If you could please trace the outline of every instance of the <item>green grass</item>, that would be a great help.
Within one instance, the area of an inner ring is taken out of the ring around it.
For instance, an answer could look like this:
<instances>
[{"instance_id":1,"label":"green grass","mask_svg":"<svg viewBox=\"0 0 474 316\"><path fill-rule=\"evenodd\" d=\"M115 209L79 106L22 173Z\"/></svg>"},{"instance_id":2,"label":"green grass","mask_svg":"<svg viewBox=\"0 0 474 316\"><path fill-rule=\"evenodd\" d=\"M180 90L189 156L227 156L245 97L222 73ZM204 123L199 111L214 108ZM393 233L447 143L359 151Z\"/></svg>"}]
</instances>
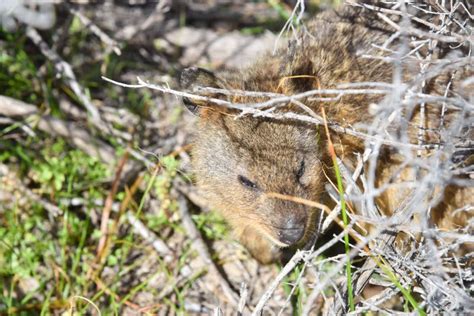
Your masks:
<instances>
[{"instance_id":1,"label":"green grass","mask_svg":"<svg viewBox=\"0 0 474 316\"><path fill-rule=\"evenodd\" d=\"M344 243L345 251L347 256L346 269L346 277L348 298L348 302L350 311L354 311L355 307L354 302L354 298L352 282L351 257L350 259L350 247L349 234L347 231L344 235ZM343 182L337 161L335 156L333 156L333 163L339 194L341 211L343 222L346 229L349 225L349 221L346 208L346 203L345 203Z\"/></svg>"},{"instance_id":2,"label":"green grass","mask_svg":"<svg viewBox=\"0 0 474 316\"><path fill-rule=\"evenodd\" d=\"M140 294L145 292L158 297L160 289L149 283L157 276L166 276L166 282L173 283L179 270L196 256L189 241L180 246L177 261L171 265L163 263L153 249L134 232L124 216L119 217L117 213L111 213L111 225L117 225L117 232L110 237L109 249L103 261L98 264L96 250L100 235L100 216L114 176L116 165L104 163L71 146L66 139L53 137L33 128L35 135L24 134L21 122L0 125L0 163L5 164L27 188L41 199L58 207L63 212L56 217L49 213L42 202L29 199L29 196L18 196L11 205L0 205L0 315L49 315L53 313L76 312L80 314L91 314L97 305L103 315L122 315L125 308L129 308ZM56 77L53 67L21 33L8 34L0 30L0 94L5 95L31 103L54 117L66 119L58 106L60 98L65 98L81 109L81 105L63 80ZM180 161L171 155L160 158L162 168L144 173L142 184L132 196L126 210L132 212L153 232L165 240L169 237L186 238L177 213L177 203L172 192L172 182L177 176L187 180L188 176L180 171ZM148 90L123 90L106 84L99 78L102 71L115 78L128 69L149 70L149 65L111 55L88 63L82 68L75 69L78 79L92 99L117 105L145 119L155 104ZM69 49L62 56L74 65L97 39L91 37L79 24L73 22L66 45ZM209 213L192 215L198 227L209 242L227 237L227 227L219 216ZM184 300L194 281L203 274L203 269L192 275L186 282L177 284L172 293L160 301L161 306L152 308L149 312L156 312L158 308L165 306L176 312L184 312ZM143 279L136 281L135 272L148 263L150 257L157 261ZM124 145L105 135L104 139L115 149L118 158L124 154ZM119 204L126 200L128 187L119 189L112 199ZM169 113L169 121L175 123L181 121L182 109L177 108ZM163 202L157 210L150 209L147 205L150 196ZM129 145L136 148L140 145L138 136ZM130 126L114 125L116 129L128 131ZM18 194L15 187L7 189L12 194Z\"/></svg>"},{"instance_id":3,"label":"green grass","mask_svg":"<svg viewBox=\"0 0 474 316\"><path fill-rule=\"evenodd\" d=\"M267 0L268 4L277 12L280 17L286 21L287 20L290 18L290 14L283 4L278 0Z\"/></svg>"},{"instance_id":4,"label":"green grass","mask_svg":"<svg viewBox=\"0 0 474 316\"><path fill-rule=\"evenodd\" d=\"M412 306L412 307L418 314L422 316L426 315L426 313L422 307L421 307L413 296L411 290L406 288L402 286L397 276L387 262L381 257L379 258L372 258L379 267L385 274L388 278L400 291L405 299L405 311L409 312L408 309L408 304Z\"/></svg>"},{"instance_id":5,"label":"green grass","mask_svg":"<svg viewBox=\"0 0 474 316\"><path fill-rule=\"evenodd\" d=\"M44 98L41 90L44 83L39 80L37 73L38 70L35 64L35 61L25 44L27 38L22 34L18 33L14 34L4 33L0 28L0 40L3 36L5 38L0 49L0 80L1 94L16 98L21 99L27 102L42 102Z\"/></svg>"},{"instance_id":6,"label":"green grass","mask_svg":"<svg viewBox=\"0 0 474 316\"><path fill-rule=\"evenodd\" d=\"M0 216L2 224L0 230L0 277L3 281L3 290L0 294L0 313L11 311L15 314L23 314L22 308L38 301L38 297L56 296L56 299L45 300L43 304L50 304L67 298L73 293L82 293L90 283L84 276L85 264L93 256L92 249L87 246L94 242L94 238L87 238L92 232L93 228L89 219L62 204L61 200L79 196L87 196L86 204L92 205L95 198L103 196L105 192L98 184L102 183L109 174L103 164L81 152L67 147L61 139L37 153L26 150L21 161L25 174L30 176L36 185L38 194L54 199L64 213L50 221L48 212L38 203L31 203L30 207L16 206L4 209ZM4 161L11 159L17 151L14 147L11 151L5 151L2 156ZM24 297L17 297L16 292L20 289L27 290ZM33 282L33 286L21 285L28 282ZM91 191L91 185L96 188ZM53 283L54 287L49 286Z\"/></svg>"},{"instance_id":7,"label":"green grass","mask_svg":"<svg viewBox=\"0 0 474 316\"><path fill-rule=\"evenodd\" d=\"M140 238L128 230L112 238L110 250L100 268L93 267L102 271L109 269L116 271L116 276L103 281L107 289L99 288L89 272L96 257L95 250L100 233L89 216L93 214L96 200L105 200L107 193L107 183L110 173L104 164L75 149L70 148L61 139L38 152L24 150L21 162L25 175L30 177L38 193L46 199L52 199L64 212L51 221L50 216L41 204L33 203L27 208L20 206L3 209L0 214L0 314L20 315L47 314L57 309L65 309L72 300L78 311L85 313L94 309L87 299L98 306L103 314L120 315L125 306L138 292L155 292L149 285L149 280L159 274L169 275L169 282L173 282L173 272L164 264L157 265L148 278L125 289L121 279L140 267L145 257L130 262L133 253L148 253L152 251L141 244ZM164 167L152 172L145 177L145 188L133 209L136 216L157 233L167 228L184 235L179 223L167 217L176 212L176 203L170 196L170 183L178 173L179 161L171 157L165 157L161 160ZM221 218L213 213L193 214L193 218L207 240L217 240L225 237L227 229ZM157 216L144 212L144 206L152 191L161 197L171 199L168 204L163 204ZM199 277L200 273L173 290L181 302L176 307L172 301L163 300L163 304L169 303L178 311L184 306L182 302L194 278ZM86 213L60 201L82 196ZM2 161L7 162L18 158L16 146L2 153ZM179 266L185 264L192 254L189 244L180 256ZM124 191L117 194L117 201L123 200Z\"/></svg>"},{"instance_id":8,"label":"green grass","mask_svg":"<svg viewBox=\"0 0 474 316\"><path fill-rule=\"evenodd\" d=\"M305 299L306 299L308 295L307 290L301 283L301 276L304 270L302 265L298 265L289 275L285 277L284 281L282 282L282 286L286 296L290 297L290 301L292 308L293 314L294 316L299 315L303 312L303 303Z\"/></svg>"},{"instance_id":9,"label":"green grass","mask_svg":"<svg viewBox=\"0 0 474 316\"><path fill-rule=\"evenodd\" d=\"M376 258L372 258L378 266L385 274L388 278L401 292L406 301L416 310L419 315L426 315L425 311L421 308L414 298L410 290L408 290L402 286L398 278L390 267L381 256L380 260ZM325 128L329 144L329 148L333 164L334 172L336 178L340 201L341 212L344 226L344 228L348 228L349 222L344 195L344 189L342 177L337 160L337 158L330 136L328 128L326 123ZM353 287L352 282L352 271L351 266L349 232L344 233L344 242L345 252L347 256L347 261L345 267L349 310L354 311L355 309ZM325 114L323 110L323 117L325 120Z\"/></svg>"},{"instance_id":10,"label":"green grass","mask_svg":"<svg viewBox=\"0 0 474 316\"><path fill-rule=\"evenodd\" d=\"M326 120L326 116L323 107L322 109L322 115L324 119L324 125L327 138L328 142L328 147L329 151L332 161L334 170L334 174L336 178L339 195L341 212L343 220L344 229L347 229L349 224L349 219L347 213L345 200L344 195L345 191L344 190L342 177L338 165L336 153L330 135L328 126ZM355 311L354 298L353 288L352 281L352 271L351 267L352 265L350 255L350 250L349 231L346 231L344 235L344 244L346 256L347 257L346 262L345 268L346 272L346 279L347 293L349 309L351 311Z\"/></svg>"}]
</instances>

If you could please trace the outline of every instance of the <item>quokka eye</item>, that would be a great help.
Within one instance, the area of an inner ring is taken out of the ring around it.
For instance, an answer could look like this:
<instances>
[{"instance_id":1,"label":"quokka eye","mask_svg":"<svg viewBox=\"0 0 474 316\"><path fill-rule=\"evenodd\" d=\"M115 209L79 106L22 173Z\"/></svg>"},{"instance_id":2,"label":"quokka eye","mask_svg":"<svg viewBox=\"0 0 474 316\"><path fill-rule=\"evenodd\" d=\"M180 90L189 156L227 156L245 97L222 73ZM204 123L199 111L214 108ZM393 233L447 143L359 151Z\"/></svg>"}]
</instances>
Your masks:
<instances>
[{"instance_id":1,"label":"quokka eye","mask_svg":"<svg viewBox=\"0 0 474 316\"><path fill-rule=\"evenodd\" d=\"M305 170L305 163L303 159L300 164L299 168L296 173L296 178L298 182L299 182L301 178L304 174Z\"/></svg>"},{"instance_id":2,"label":"quokka eye","mask_svg":"<svg viewBox=\"0 0 474 316\"><path fill-rule=\"evenodd\" d=\"M243 176L239 175L238 178L239 182L244 186L251 189L256 189L259 187L256 184L247 178Z\"/></svg>"}]
</instances>

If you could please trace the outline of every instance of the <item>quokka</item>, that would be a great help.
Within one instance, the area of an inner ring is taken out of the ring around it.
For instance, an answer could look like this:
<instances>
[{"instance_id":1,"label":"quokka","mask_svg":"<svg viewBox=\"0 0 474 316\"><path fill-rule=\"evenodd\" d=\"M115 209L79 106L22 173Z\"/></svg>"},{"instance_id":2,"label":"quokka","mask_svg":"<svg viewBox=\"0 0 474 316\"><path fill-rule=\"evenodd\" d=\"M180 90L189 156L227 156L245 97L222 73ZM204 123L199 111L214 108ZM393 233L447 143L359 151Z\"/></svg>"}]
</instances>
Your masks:
<instances>
[{"instance_id":1,"label":"quokka","mask_svg":"<svg viewBox=\"0 0 474 316\"><path fill-rule=\"evenodd\" d=\"M378 51L375 45L381 46L394 33L388 24L377 20L371 13L359 8L344 7L336 11L322 13L313 19L297 40L273 54L269 52L247 69L220 75L195 67L183 70L180 80L182 88L206 98L184 97L184 104L199 117L194 137L192 156L197 183L212 207L220 211L232 227L237 239L262 263L269 263L281 259L285 252L311 247L320 234L321 210L287 199L278 199L271 192L318 202L332 208L335 204L329 197L326 189L329 182L336 183L333 165L323 124L318 126L298 120L281 119L249 115L235 118L242 112L211 100L223 100L242 105L250 105L268 101L271 95L225 94L222 89L238 91L258 91L287 96L318 89L337 89L341 84L374 82L392 83L396 75L395 66L384 51ZM297 100L319 116L324 108L328 124L340 126L339 130L330 129L336 155L347 166L356 166L356 153L362 154L365 147L365 138L344 133L343 129L361 125L368 126L381 117L377 115L390 100L379 94L349 94L326 102L313 96ZM376 186L383 188L375 201L382 215L390 216L402 203L412 189L401 184L414 182L416 175L413 166L404 164L406 158L397 147L386 144L380 153L376 170ZM470 185L460 185L458 179L470 181L468 176L448 174L447 187L433 183L429 194L435 202L430 211L429 224L444 229L456 229L465 227L472 216L468 211L454 211L474 203L474 191ZM419 104L400 115L403 119L392 124L387 134L405 133L408 143L416 145L421 119L424 127L423 138L426 143L441 144L450 141L442 138L460 115L457 109L443 111L440 104L424 104L423 113ZM435 96L452 95L466 96L469 92L458 83L474 73L471 65L455 71L446 70L427 78L423 93ZM419 64L407 62L403 63L401 81L415 80L420 73ZM289 101L286 106L278 108L275 113L289 112L307 114L303 107ZM464 126L459 128L459 135L472 140L472 130ZM453 155L440 155L441 163L453 163ZM434 154L433 150L424 150L421 158ZM214 90L195 90L199 87L218 88ZM421 173L426 175L431 171L421 168ZM470 158L462 161L469 167ZM382 58L367 58L368 54ZM416 149L411 150L416 157Z\"/></svg>"}]
</instances>

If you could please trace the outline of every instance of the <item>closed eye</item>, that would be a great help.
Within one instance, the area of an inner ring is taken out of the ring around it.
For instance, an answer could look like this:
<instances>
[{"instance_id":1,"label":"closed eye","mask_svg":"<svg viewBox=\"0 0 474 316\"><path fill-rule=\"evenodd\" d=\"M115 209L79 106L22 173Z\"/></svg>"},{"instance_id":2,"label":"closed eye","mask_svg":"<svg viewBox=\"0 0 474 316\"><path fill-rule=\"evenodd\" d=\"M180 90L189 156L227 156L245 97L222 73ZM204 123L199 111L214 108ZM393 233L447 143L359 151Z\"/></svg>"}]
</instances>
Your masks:
<instances>
[{"instance_id":1,"label":"closed eye","mask_svg":"<svg viewBox=\"0 0 474 316\"><path fill-rule=\"evenodd\" d=\"M239 175L238 178L239 182L245 187L255 190L258 189L258 186L253 182L247 178L241 175Z\"/></svg>"},{"instance_id":2,"label":"closed eye","mask_svg":"<svg viewBox=\"0 0 474 316\"><path fill-rule=\"evenodd\" d=\"M300 163L300 165L295 175L296 175L296 179L300 184L300 180L303 175L304 175L305 169L305 163L303 159Z\"/></svg>"},{"instance_id":3,"label":"closed eye","mask_svg":"<svg viewBox=\"0 0 474 316\"><path fill-rule=\"evenodd\" d=\"M191 101L190 99L185 97L184 99L183 97L183 103L188 110L193 114L197 115L198 110L198 106Z\"/></svg>"}]
</instances>

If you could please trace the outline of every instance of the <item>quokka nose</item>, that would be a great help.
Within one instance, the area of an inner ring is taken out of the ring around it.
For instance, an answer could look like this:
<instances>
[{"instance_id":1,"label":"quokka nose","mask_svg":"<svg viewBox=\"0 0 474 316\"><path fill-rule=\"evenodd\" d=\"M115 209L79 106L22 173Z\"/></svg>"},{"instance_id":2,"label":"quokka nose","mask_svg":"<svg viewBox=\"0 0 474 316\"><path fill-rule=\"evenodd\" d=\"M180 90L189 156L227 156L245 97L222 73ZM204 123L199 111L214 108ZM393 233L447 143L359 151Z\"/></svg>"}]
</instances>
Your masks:
<instances>
[{"instance_id":1,"label":"quokka nose","mask_svg":"<svg viewBox=\"0 0 474 316\"><path fill-rule=\"evenodd\" d=\"M279 238L281 242L286 244L289 246L293 245L297 243L303 238L305 231L305 224L303 223L297 223L297 222L293 220L289 220L285 227L284 227L279 230Z\"/></svg>"}]
</instances>

